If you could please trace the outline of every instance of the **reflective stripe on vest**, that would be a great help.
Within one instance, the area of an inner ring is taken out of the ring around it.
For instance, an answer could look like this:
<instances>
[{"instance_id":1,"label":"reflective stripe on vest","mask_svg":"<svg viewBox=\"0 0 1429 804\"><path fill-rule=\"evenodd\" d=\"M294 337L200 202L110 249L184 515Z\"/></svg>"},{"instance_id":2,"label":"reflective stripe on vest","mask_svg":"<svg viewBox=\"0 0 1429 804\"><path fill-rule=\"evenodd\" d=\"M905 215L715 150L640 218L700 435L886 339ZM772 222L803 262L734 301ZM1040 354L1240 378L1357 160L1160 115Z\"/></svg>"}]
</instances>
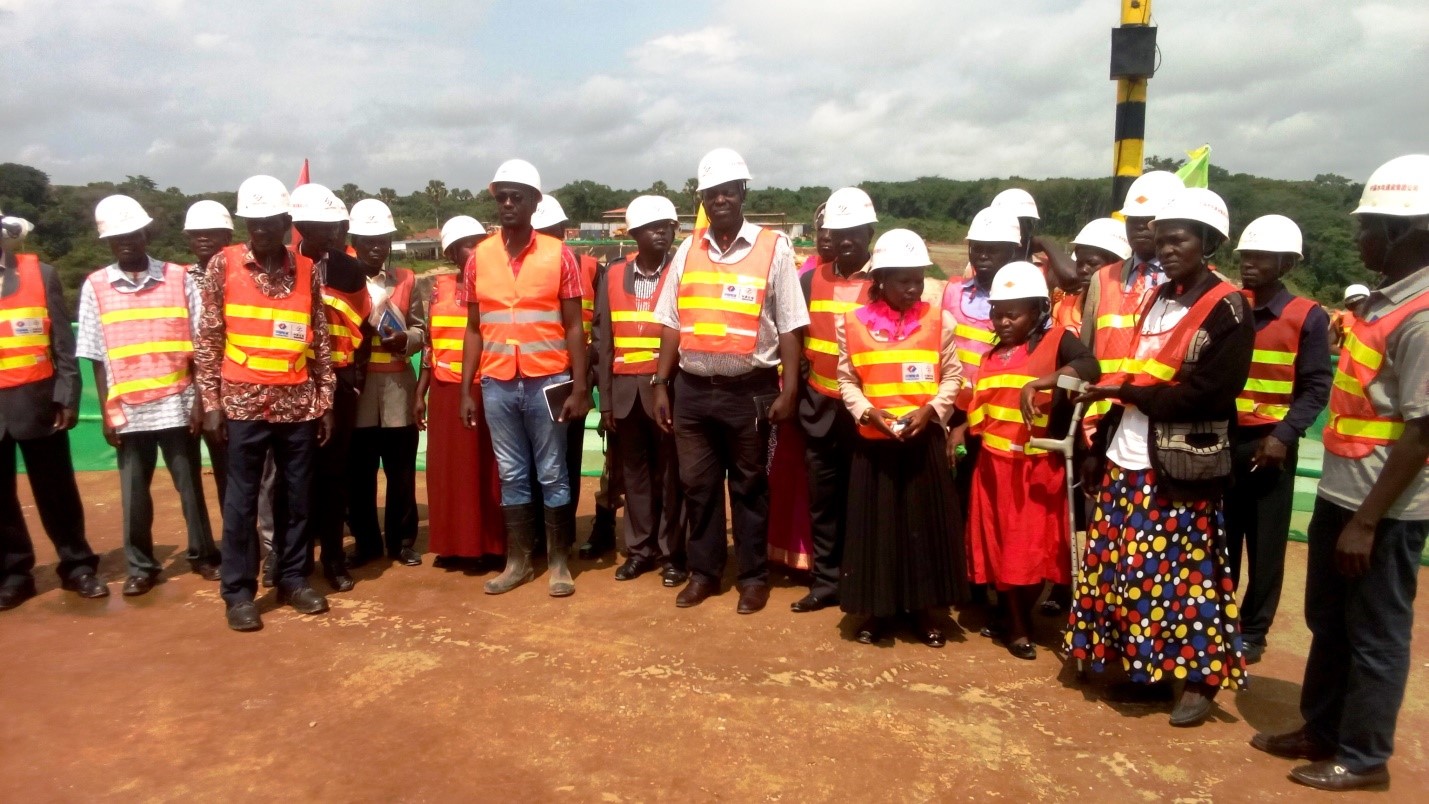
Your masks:
<instances>
[{"instance_id":1,"label":"reflective stripe on vest","mask_svg":"<svg viewBox=\"0 0 1429 804\"><path fill-rule=\"evenodd\" d=\"M1285 307L1281 315L1257 332L1248 381L1243 391L1237 398L1238 423L1242 426L1254 426L1279 423L1288 413L1295 385L1295 361L1306 317L1317 307L1316 303L1295 296Z\"/></svg>"},{"instance_id":2,"label":"reflective stripe on vest","mask_svg":"<svg viewBox=\"0 0 1429 804\"><path fill-rule=\"evenodd\" d=\"M50 352L52 323L49 315L46 291L37 255L16 253L16 272L19 286L15 293L0 299L0 388L11 388L53 377L54 369Z\"/></svg>"},{"instance_id":3,"label":"reflective stripe on vest","mask_svg":"<svg viewBox=\"0 0 1429 804\"><path fill-rule=\"evenodd\" d=\"M1161 333L1146 333L1139 324L1134 336L1129 356L1122 363L1122 368L1108 377L1102 377L1102 383L1116 385L1124 382L1143 387L1173 383L1183 365L1195 335L1218 303L1237 292L1227 281L1220 280L1203 294L1176 325ZM1155 303L1157 293L1149 293L1139 318L1143 322L1146 311Z\"/></svg>"},{"instance_id":4,"label":"reflective stripe on vest","mask_svg":"<svg viewBox=\"0 0 1429 804\"><path fill-rule=\"evenodd\" d=\"M887 411L898 417L907 415L930 403L937 395L941 377L942 310L934 305L928 305L920 318L918 330L905 340L894 343L876 340L853 312L845 314L845 335L850 361L864 394L876 410ZM860 435L870 439L887 439L886 435L871 426L860 424Z\"/></svg>"},{"instance_id":5,"label":"reflective stripe on vest","mask_svg":"<svg viewBox=\"0 0 1429 804\"><path fill-rule=\"evenodd\" d=\"M457 275L444 275L437 278L434 285L430 306L430 363L434 380L449 383L460 383L461 379L464 340L468 319L467 305L457 300L456 295L458 279ZM474 381L479 379L479 372L474 374Z\"/></svg>"},{"instance_id":6,"label":"reflective stripe on vest","mask_svg":"<svg viewBox=\"0 0 1429 804\"><path fill-rule=\"evenodd\" d=\"M106 353L109 382L103 408L106 421L115 429L128 423L121 405L138 405L166 398L183 392L193 384L190 369L194 350L190 313L185 286L186 269L180 265L164 263L164 280L133 293L121 293L108 281L106 268L91 274L88 280L95 297Z\"/></svg>"},{"instance_id":7,"label":"reflective stripe on vest","mask_svg":"<svg viewBox=\"0 0 1429 804\"><path fill-rule=\"evenodd\" d=\"M1092 324L1094 328L1093 352L1103 375L1109 375L1121 369L1122 363L1129 355L1145 290L1135 286L1131 291L1124 290L1122 276L1125 264L1119 261L1104 266L1098 270L1096 275L1099 292ZM1101 418L1112 409L1112 400L1099 400L1088 405L1085 410L1082 425L1084 440L1089 443Z\"/></svg>"},{"instance_id":8,"label":"reflective stripe on vest","mask_svg":"<svg viewBox=\"0 0 1429 804\"><path fill-rule=\"evenodd\" d=\"M356 352L362 341L362 325L371 313L371 298L364 288L352 293L343 292L329 286L323 286L322 293L324 313L328 323L332 367L339 368L350 366L354 361ZM313 357L310 349L308 356Z\"/></svg>"},{"instance_id":9,"label":"reflective stripe on vest","mask_svg":"<svg viewBox=\"0 0 1429 804\"><path fill-rule=\"evenodd\" d=\"M975 318L966 312L963 305L963 290L973 279L949 282L944 292L943 309L951 313L956 321L953 336L957 357L963 365L963 375L966 383L959 392L957 406L963 410L967 410L971 402L972 389L976 381L983 357L992 347L996 339L990 319Z\"/></svg>"},{"instance_id":10,"label":"reflective stripe on vest","mask_svg":"<svg viewBox=\"0 0 1429 804\"><path fill-rule=\"evenodd\" d=\"M1358 316L1344 338L1329 401L1330 418L1323 432L1324 449L1338 456L1351 459L1361 459L1370 455L1376 446L1391 446L1403 433L1405 420L1394 412L1382 413L1375 409L1366 391L1376 378L1383 366L1389 335L1410 316L1429 310L1429 291L1409 299L1394 311L1371 320Z\"/></svg>"},{"instance_id":11,"label":"reflective stripe on vest","mask_svg":"<svg viewBox=\"0 0 1429 804\"><path fill-rule=\"evenodd\" d=\"M367 371L381 373L395 373L409 370L408 356L403 352L395 352L381 345L381 334L374 333L370 339L372 349ZM405 327L410 310L411 300L416 276L411 270L404 268L395 268L397 282L389 298L390 303L401 316Z\"/></svg>"},{"instance_id":12,"label":"reflective stripe on vest","mask_svg":"<svg viewBox=\"0 0 1429 804\"><path fill-rule=\"evenodd\" d=\"M312 324L313 261L291 249L287 249L287 258L295 267L294 289L284 298L272 298L260 290L245 262L247 245L238 244L224 247L225 271L225 349L221 372L222 378L232 382L273 385L296 385L308 381L307 354L313 337Z\"/></svg>"},{"instance_id":13,"label":"reflective stripe on vest","mask_svg":"<svg viewBox=\"0 0 1429 804\"><path fill-rule=\"evenodd\" d=\"M503 238L489 237L478 245L473 255L476 270L475 289L483 346L479 370L481 375L499 380L510 380L517 376L540 377L559 373L570 368L561 309L560 291L564 245L559 239L533 232L532 243L524 253L520 274L513 274Z\"/></svg>"},{"instance_id":14,"label":"reflective stripe on vest","mask_svg":"<svg viewBox=\"0 0 1429 804\"><path fill-rule=\"evenodd\" d=\"M809 305L809 324L804 341L804 353L809 366L808 383L810 388L817 392L836 399L840 397L837 379L838 351L836 323L849 313L858 310L868 302L868 289L872 281L866 277L846 279L838 274L832 262L819 264L812 270Z\"/></svg>"},{"instance_id":15,"label":"reflective stripe on vest","mask_svg":"<svg viewBox=\"0 0 1429 804\"><path fill-rule=\"evenodd\" d=\"M1046 451L1028 446L1030 438L1045 436L1052 397L1050 392L1038 392L1037 397L1037 413L1030 428L1022 416L1020 404L1022 390L1028 383L1055 372L1057 355L1065 328L1054 326L1044 333L1036 349L1029 352L1025 344L1007 352L990 352L981 368L973 393L968 418L969 432L981 437L983 446L997 453L1008 456L1046 454Z\"/></svg>"},{"instance_id":16,"label":"reflective stripe on vest","mask_svg":"<svg viewBox=\"0 0 1429 804\"><path fill-rule=\"evenodd\" d=\"M598 260L592 255L587 254L579 256L580 277L582 294L581 298L582 328L587 345L591 339L595 306L595 294L594 285L599 266Z\"/></svg>"},{"instance_id":17,"label":"reflective stripe on vest","mask_svg":"<svg viewBox=\"0 0 1429 804\"><path fill-rule=\"evenodd\" d=\"M610 310L613 363L612 370L615 374L638 375L651 375L656 371L663 328L654 317L653 308L659 298L668 275L668 267L663 268L651 297L642 301L626 288L632 285L636 255L627 259L608 268L605 282Z\"/></svg>"},{"instance_id":18,"label":"reflective stripe on vest","mask_svg":"<svg viewBox=\"0 0 1429 804\"><path fill-rule=\"evenodd\" d=\"M692 244L687 254L678 291L677 303L681 334L680 349L688 351L752 356L756 348L759 320L767 292L767 283L779 235L772 230L761 229L752 248L738 262L730 264L716 263L708 255L709 242L702 236Z\"/></svg>"}]
</instances>

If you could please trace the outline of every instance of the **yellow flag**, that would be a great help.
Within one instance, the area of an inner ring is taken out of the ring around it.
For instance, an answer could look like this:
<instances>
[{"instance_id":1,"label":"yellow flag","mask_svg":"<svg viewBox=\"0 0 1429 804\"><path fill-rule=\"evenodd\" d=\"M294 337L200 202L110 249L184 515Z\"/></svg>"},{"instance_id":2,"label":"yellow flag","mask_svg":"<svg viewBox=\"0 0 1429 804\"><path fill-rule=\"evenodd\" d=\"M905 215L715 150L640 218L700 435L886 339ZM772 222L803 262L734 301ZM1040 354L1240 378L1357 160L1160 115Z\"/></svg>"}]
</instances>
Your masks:
<instances>
[{"instance_id":1,"label":"yellow flag","mask_svg":"<svg viewBox=\"0 0 1429 804\"><path fill-rule=\"evenodd\" d=\"M701 201L697 207L693 233L697 237L701 236L705 230L709 228L709 220Z\"/></svg>"},{"instance_id":2,"label":"yellow flag","mask_svg":"<svg viewBox=\"0 0 1429 804\"><path fill-rule=\"evenodd\" d=\"M1186 187L1208 188L1208 180L1209 156L1212 148L1207 144L1186 153L1189 159L1175 174L1182 180Z\"/></svg>"}]
</instances>

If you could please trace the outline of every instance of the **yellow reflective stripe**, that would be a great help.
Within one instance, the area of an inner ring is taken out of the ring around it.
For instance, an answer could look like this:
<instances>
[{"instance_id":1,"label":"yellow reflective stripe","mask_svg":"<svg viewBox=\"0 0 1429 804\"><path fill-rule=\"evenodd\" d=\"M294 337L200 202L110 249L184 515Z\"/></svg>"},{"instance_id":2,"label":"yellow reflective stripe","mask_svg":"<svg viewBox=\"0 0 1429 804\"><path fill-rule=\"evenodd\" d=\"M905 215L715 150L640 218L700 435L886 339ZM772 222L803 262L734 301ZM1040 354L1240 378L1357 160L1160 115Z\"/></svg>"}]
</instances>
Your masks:
<instances>
[{"instance_id":1,"label":"yellow reflective stripe","mask_svg":"<svg viewBox=\"0 0 1429 804\"><path fill-rule=\"evenodd\" d=\"M839 354L838 346L836 342L810 336L806 336L804 343L806 349L813 352L835 356Z\"/></svg>"},{"instance_id":2,"label":"yellow reflective stripe","mask_svg":"<svg viewBox=\"0 0 1429 804\"><path fill-rule=\"evenodd\" d=\"M1294 381L1280 381L1255 378L1249 378L1246 384L1244 390L1248 392L1255 392L1287 395L1293 393Z\"/></svg>"},{"instance_id":3,"label":"yellow reflective stripe","mask_svg":"<svg viewBox=\"0 0 1429 804\"><path fill-rule=\"evenodd\" d=\"M1397 440L1402 434L1405 426L1403 422L1355 418L1343 416L1332 416L1329 427L1339 433L1349 437L1358 437L1390 441Z\"/></svg>"},{"instance_id":4,"label":"yellow reflective stripe","mask_svg":"<svg viewBox=\"0 0 1429 804\"><path fill-rule=\"evenodd\" d=\"M1113 404L1112 400L1104 399L1095 401L1086 406L1084 419L1103 416L1111 410Z\"/></svg>"},{"instance_id":5,"label":"yellow reflective stripe","mask_svg":"<svg viewBox=\"0 0 1429 804\"><path fill-rule=\"evenodd\" d=\"M300 341L228 332L225 336L227 343L233 346L281 351L299 353L306 351L309 347L307 343Z\"/></svg>"},{"instance_id":6,"label":"yellow reflective stripe","mask_svg":"<svg viewBox=\"0 0 1429 804\"><path fill-rule=\"evenodd\" d=\"M132 380L115 384L109 388L108 397L111 400L133 392L161 389L171 386L187 378L189 374L187 367L173 373L159 377Z\"/></svg>"},{"instance_id":7,"label":"yellow reflective stripe","mask_svg":"<svg viewBox=\"0 0 1429 804\"><path fill-rule=\"evenodd\" d=\"M661 338L657 337L614 337L613 344L616 348L633 349L658 349L661 344Z\"/></svg>"},{"instance_id":8,"label":"yellow reflective stripe","mask_svg":"<svg viewBox=\"0 0 1429 804\"><path fill-rule=\"evenodd\" d=\"M431 341L431 347L438 350L459 351L464 348L464 341L461 339L435 338Z\"/></svg>"},{"instance_id":9,"label":"yellow reflective stripe","mask_svg":"<svg viewBox=\"0 0 1429 804\"><path fill-rule=\"evenodd\" d=\"M934 382L892 382L890 383L872 383L863 386L864 394L869 397L902 397L918 395L936 396L938 389L938 383Z\"/></svg>"},{"instance_id":10,"label":"yellow reflective stripe","mask_svg":"<svg viewBox=\"0 0 1429 804\"><path fill-rule=\"evenodd\" d=\"M1005 452L1023 452L1028 455L1045 454L1045 450L1029 446L1025 448L1005 438L992 433L982 433L981 438L984 446Z\"/></svg>"},{"instance_id":11,"label":"yellow reflective stripe","mask_svg":"<svg viewBox=\"0 0 1429 804\"><path fill-rule=\"evenodd\" d=\"M959 323L955 325L954 332L955 337L959 337L990 345L994 343L996 336L995 332Z\"/></svg>"},{"instance_id":12,"label":"yellow reflective stripe","mask_svg":"<svg viewBox=\"0 0 1429 804\"><path fill-rule=\"evenodd\" d=\"M337 310L346 316L350 320L360 320L361 318L351 306L343 299L336 296L324 293L321 298L323 303Z\"/></svg>"},{"instance_id":13,"label":"yellow reflective stripe","mask_svg":"<svg viewBox=\"0 0 1429 804\"><path fill-rule=\"evenodd\" d=\"M594 310L595 305L593 300L588 300L583 297L581 305L583 310Z\"/></svg>"},{"instance_id":14,"label":"yellow reflective stripe","mask_svg":"<svg viewBox=\"0 0 1429 804\"><path fill-rule=\"evenodd\" d=\"M1032 376L1012 374L1008 373L989 376L980 376L976 382L975 389L980 391L994 389L1020 389L1037 378Z\"/></svg>"},{"instance_id":15,"label":"yellow reflective stripe","mask_svg":"<svg viewBox=\"0 0 1429 804\"><path fill-rule=\"evenodd\" d=\"M306 364L306 356L300 351L293 360L250 355L232 343L227 343L225 347L225 356L235 362L255 370L283 373L304 368ZM299 348L306 348L303 344Z\"/></svg>"},{"instance_id":16,"label":"yellow reflective stripe","mask_svg":"<svg viewBox=\"0 0 1429 804\"><path fill-rule=\"evenodd\" d=\"M438 315L431 317L430 324L431 328L438 328L445 327L461 329L466 327L469 319L465 316L456 316Z\"/></svg>"},{"instance_id":17,"label":"yellow reflective stripe","mask_svg":"<svg viewBox=\"0 0 1429 804\"><path fill-rule=\"evenodd\" d=\"M1137 315L1133 314L1105 314L1097 317L1095 326L1097 330L1106 329L1123 329L1135 327L1137 323Z\"/></svg>"},{"instance_id":18,"label":"yellow reflective stripe","mask_svg":"<svg viewBox=\"0 0 1429 804\"><path fill-rule=\"evenodd\" d=\"M983 413L987 418L1017 424L1025 424L1020 410L996 405L985 404L980 406L976 410ZM1039 415L1034 418L1034 426L1045 426L1048 418L1044 415ZM973 418L970 413L969 422Z\"/></svg>"},{"instance_id":19,"label":"yellow reflective stripe","mask_svg":"<svg viewBox=\"0 0 1429 804\"><path fill-rule=\"evenodd\" d=\"M36 365L47 360L47 356L43 355L21 355L19 356L4 358L0 358L0 370L29 367Z\"/></svg>"},{"instance_id":20,"label":"yellow reflective stripe","mask_svg":"<svg viewBox=\"0 0 1429 804\"><path fill-rule=\"evenodd\" d=\"M974 351L960 348L955 350L958 358L963 364L973 366L980 366L983 358L982 354Z\"/></svg>"},{"instance_id":21,"label":"yellow reflective stripe","mask_svg":"<svg viewBox=\"0 0 1429 804\"><path fill-rule=\"evenodd\" d=\"M677 305L678 309L701 309L735 313L753 316L758 316L761 310L761 305L757 303L733 301L719 298L680 296Z\"/></svg>"},{"instance_id":22,"label":"yellow reflective stripe","mask_svg":"<svg viewBox=\"0 0 1429 804\"><path fill-rule=\"evenodd\" d=\"M933 350L911 349L883 349L881 350L855 353L850 356L851 363L855 366L877 365L901 363L937 363L939 359L939 353Z\"/></svg>"},{"instance_id":23,"label":"yellow reflective stripe","mask_svg":"<svg viewBox=\"0 0 1429 804\"><path fill-rule=\"evenodd\" d=\"M460 373L462 369L462 361L458 360L453 361L435 361L436 367L442 368L450 371L454 373Z\"/></svg>"},{"instance_id":24,"label":"yellow reflective stripe","mask_svg":"<svg viewBox=\"0 0 1429 804\"><path fill-rule=\"evenodd\" d=\"M1381 365L1384 356L1365 344L1357 338L1352 331L1345 335L1344 347L1354 360L1372 371L1377 372Z\"/></svg>"},{"instance_id":25,"label":"yellow reflective stripe","mask_svg":"<svg viewBox=\"0 0 1429 804\"><path fill-rule=\"evenodd\" d=\"M175 306L173 307L148 307L114 310L102 313L100 317L101 324L108 324L146 320L177 318L187 320L189 316L188 308Z\"/></svg>"},{"instance_id":26,"label":"yellow reflective stripe","mask_svg":"<svg viewBox=\"0 0 1429 804\"><path fill-rule=\"evenodd\" d=\"M1252 362L1270 365L1294 365L1296 354L1293 352L1253 349Z\"/></svg>"},{"instance_id":27,"label":"yellow reflective stripe","mask_svg":"<svg viewBox=\"0 0 1429 804\"><path fill-rule=\"evenodd\" d=\"M1237 411L1241 413L1250 413L1265 418L1281 421L1288 415L1289 405L1276 405L1256 402L1255 400L1244 397L1237 397L1236 402Z\"/></svg>"},{"instance_id":28,"label":"yellow reflective stripe","mask_svg":"<svg viewBox=\"0 0 1429 804\"><path fill-rule=\"evenodd\" d=\"M817 386L834 392L838 392L839 388L838 382L834 379L823 376L811 370L809 376L809 382Z\"/></svg>"},{"instance_id":29,"label":"yellow reflective stripe","mask_svg":"<svg viewBox=\"0 0 1429 804\"><path fill-rule=\"evenodd\" d=\"M1098 362L1100 369L1103 374L1111 373L1119 370L1123 366L1124 358L1099 358Z\"/></svg>"},{"instance_id":30,"label":"yellow reflective stripe","mask_svg":"<svg viewBox=\"0 0 1429 804\"><path fill-rule=\"evenodd\" d=\"M44 307L18 307L9 309L0 309L0 321L11 321L28 318L48 318L48 310Z\"/></svg>"},{"instance_id":31,"label":"yellow reflective stripe","mask_svg":"<svg viewBox=\"0 0 1429 804\"><path fill-rule=\"evenodd\" d=\"M861 304L855 301L845 301L825 299L816 299L810 302L809 311L815 313L822 313L843 314L862 308Z\"/></svg>"},{"instance_id":32,"label":"yellow reflective stripe","mask_svg":"<svg viewBox=\"0 0 1429 804\"><path fill-rule=\"evenodd\" d=\"M716 322L697 322L689 329L693 334L705 336L724 336L729 329L725 324Z\"/></svg>"},{"instance_id":33,"label":"yellow reflective stripe","mask_svg":"<svg viewBox=\"0 0 1429 804\"><path fill-rule=\"evenodd\" d=\"M293 323L308 324L310 320L310 313L260 306L236 304L225 304L224 310L226 316L267 321L284 321Z\"/></svg>"},{"instance_id":34,"label":"yellow reflective stripe","mask_svg":"<svg viewBox=\"0 0 1429 804\"><path fill-rule=\"evenodd\" d=\"M1334 386L1345 392L1357 397L1365 397L1365 392L1363 386L1357 379L1341 370L1336 369L1333 382Z\"/></svg>"},{"instance_id":35,"label":"yellow reflective stripe","mask_svg":"<svg viewBox=\"0 0 1429 804\"><path fill-rule=\"evenodd\" d=\"M10 336L0 336L0 348L16 348L34 346L48 346L51 342L49 334L41 334Z\"/></svg>"},{"instance_id":36,"label":"yellow reflective stripe","mask_svg":"<svg viewBox=\"0 0 1429 804\"><path fill-rule=\"evenodd\" d=\"M354 334L350 328L340 324L329 324L329 332L330 338L340 339L345 338L351 338Z\"/></svg>"},{"instance_id":37,"label":"yellow reflective stripe","mask_svg":"<svg viewBox=\"0 0 1429 804\"><path fill-rule=\"evenodd\" d=\"M369 362L379 364L388 364L397 362L398 358L391 353L375 351L371 353Z\"/></svg>"},{"instance_id":38,"label":"yellow reflective stripe","mask_svg":"<svg viewBox=\"0 0 1429 804\"><path fill-rule=\"evenodd\" d=\"M763 289L767 286L767 279L734 273L726 273L710 271L692 271L683 273L681 279L681 284L726 285L733 285Z\"/></svg>"},{"instance_id":39,"label":"yellow reflective stripe","mask_svg":"<svg viewBox=\"0 0 1429 804\"><path fill-rule=\"evenodd\" d=\"M657 353L650 351L632 351L616 357L615 362L625 365L635 364L654 361L657 357Z\"/></svg>"},{"instance_id":40,"label":"yellow reflective stripe","mask_svg":"<svg viewBox=\"0 0 1429 804\"><path fill-rule=\"evenodd\" d=\"M1176 373L1176 369L1157 360L1152 359L1145 362L1141 370L1145 373L1164 381L1169 381L1173 379Z\"/></svg>"},{"instance_id":41,"label":"yellow reflective stripe","mask_svg":"<svg viewBox=\"0 0 1429 804\"><path fill-rule=\"evenodd\" d=\"M610 318L612 322L639 323L658 323L653 311L627 310L612 310Z\"/></svg>"},{"instance_id":42,"label":"yellow reflective stripe","mask_svg":"<svg viewBox=\"0 0 1429 804\"><path fill-rule=\"evenodd\" d=\"M113 348L108 351L108 355L111 360L116 360L153 353L168 353L193 352L193 343L189 340L175 341L158 341L142 343Z\"/></svg>"}]
</instances>

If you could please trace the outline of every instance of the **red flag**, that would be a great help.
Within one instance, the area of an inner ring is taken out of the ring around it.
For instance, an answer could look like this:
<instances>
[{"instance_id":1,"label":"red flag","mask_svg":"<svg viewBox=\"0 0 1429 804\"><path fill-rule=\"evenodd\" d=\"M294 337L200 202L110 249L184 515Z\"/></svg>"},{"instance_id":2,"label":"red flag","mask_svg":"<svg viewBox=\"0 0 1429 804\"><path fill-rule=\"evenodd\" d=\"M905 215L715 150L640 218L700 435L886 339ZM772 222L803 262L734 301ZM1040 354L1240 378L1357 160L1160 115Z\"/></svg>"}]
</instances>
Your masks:
<instances>
[{"instance_id":1,"label":"red flag","mask_svg":"<svg viewBox=\"0 0 1429 804\"><path fill-rule=\"evenodd\" d=\"M294 186L294 188L310 183L309 162L307 158L305 158ZM301 236L296 227L293 227L291 239L292 247L296 250L301 242Z\"/></svg>"}]
</instances>

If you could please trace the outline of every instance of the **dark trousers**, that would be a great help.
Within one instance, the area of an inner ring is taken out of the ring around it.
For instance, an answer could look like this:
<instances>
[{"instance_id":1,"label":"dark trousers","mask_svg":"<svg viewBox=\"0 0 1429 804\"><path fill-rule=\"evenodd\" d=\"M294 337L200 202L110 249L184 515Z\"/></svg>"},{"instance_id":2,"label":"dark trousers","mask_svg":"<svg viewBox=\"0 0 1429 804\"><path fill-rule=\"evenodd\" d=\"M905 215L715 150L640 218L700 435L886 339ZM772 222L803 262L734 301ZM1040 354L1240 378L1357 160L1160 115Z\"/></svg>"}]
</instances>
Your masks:
<instances>
[{"instance_id":1,"label":"dark trousers","mask_svg":"<svg viewBox=\"0 0 1429 804\"><path fill-rule=\"evenodd\" d=\"M810 593L822 598L835 598L838 594L842 560L849 489L849 476L854 444L857 438L857 425L846 409L840 409L827 435L820 437L806 436L805 456L807 471L813 554Z\"/></svg>"},{"instance_id":2,"label":"dark trousers","mask_svg":"<svg viewBox=\"0 0 1429 804\"><path fill-rule=\"evenodd\" d=\"M163 569L153 554L153 525L154 513L151 490L158 454L162 453L175 489L178 493L187 531L187 559L192 565L200 562L219 563L218 550L213 538L201 478L201 457L198 437L190 433L186 427L154 431L123 433L117 453L123 515L123 531L126 557L131 575L155 575Z\"/></svg>"},{"instance_id":3,"label":"dark trousers","mask_svg":"<svg viewBox=\"0 0 1429 804\"><path fill-rule=\"evenodd\" d=\"M1358 579L1347 579L1337 571L1334 559L1339 534L1355 512L1318 498L1310 525L1305 608L1306 621L1313 635L1302 688L1301 709L1308 731L1327 744L1338 746L1338 760L1352 771L1361 772L1383 765L1392 753L1395 727L1410 668L1410 646L1419 562L1429 528L1429 521L1383 520L1377 529L1368 572Z\"/></svg>"},{"instance_id":4,"label":"dark trousers","mask_svg":"<svg viewBox=\"0 0 1429 804\"><path fill-rule=\"evenodd\" d=\"M1226 491L1224 508L1232 577L1239 581L1243 554L1249 558L1248 577L1240 596L1240 616L1243 639L1248 644L1264 644L1278 608L1284 572L1285 555L1292 510L1298 444L1289 446L1285 463L1281 469L1263 468L1252 471L1251 460L1261 439L1253 436L1269 433L1258 428L1232 445L1234 484Z\"/></svg>"},{"instance_id":5,"label":"dark trousers","mask_svg":"<svg viewBox=\"0 0 1429 804\"><path fill-rule=\"evenodd\" d=\"M358 405L358 392L350 376L344 375L352 369L337 369L338 379L334 394L333 411L333 430L327 443L318 449L312 490L310 546L315 544L320 548L320 561L341 564L346 561L343 543L348 507L348 469ZM414 502L412 519L416 519Z\"/></svg>"},{"instance_id":6,"label":"dark trousers","mask_svg":"<svg viewBox=\"0 0 1429 804\"><path fill-rule=\"evenodd\" d=\"M214 476L220 510L222 510L226 495L227 473L227 442L221 441L205 430L202 435L203 443L208 452L210 460L210 467Z\"/></svg>"},{"instance_id":7,"label":"dark trousers","mask_svg":"<svg viewBox=\"0 0 1429 804\"><path fill-rule=\"evenodd\" d=\"M569 422L566 431L566 452L565 459L570 488L570 502L573 507L578 507L580 498L582 463L585 431L585 424L583 420Z\"/></svg>"},{"instance_id":8,"label":"dark trousers","mask_svg":"<svg viewBox=\"0 0 1429 804\"><path fill-rule=\"evenodd\" d=\"M754 397L778 394L778 375L773 369L753 371L739 377L704 378L681 372L675 380L674 426L681 482L684 489L690 528L687 548L689 569L718 585L728 558L725 513L725 482L727 477L739 584L768 583L768 525L770 493L767 472L769 429L767 423L757 422Z\"/></svg>"},{"instance_id":9,"label":"dark trousers","mask_svg":"<svg viewBox=\"0 0 1429 804\"><path fill-rule=\"evenodd\" d=\"M353 429L350 440L348 517L358 553L367 556L381 555L385 547L387 554L394 557L405 547L412 547L416 542L418 519L415 492L415 463L420 433L414 425L403 427L366 427ZM379 528L377 509L377 471L380 466L387 480L384 528Z\"/></svg>"},{"instance_id":10,"label":"dark trousers","mask_svg":"<svg viewBox=\"0 0 1429 804\"><path fill-rule=\"evenodd\" d=\"M256 525L259 492L266 455L271 448L278 474L283 478L282 492L274 496L275 541L275 579L280 590L291 591L305 585L308 549L309 505L317 448L318 420L295 423L229 420L226 424L228 436L228 484L223 512L223 537L221 547L221 596L230 605L255 599L259 566L259 543Z\"/></svg>"},{"instance_id":11,"label":"dark trousers","mask_svg":"<svg viewBox=\"0 0 1429 804\"><path fill-rule=\"evenodd\" d=\"M15 452L17 446L25 461L30 484L41 522L59 557L58 574L62 580L69 580L95 571L99 560L86 541L84 514L75 479L67 432L63 431L41 438L17 441L7 434L0 438L0 584L9 587L28 583L35 564L35 556L17 494L17 468Z\"/></svg>"},{"instance_id":12,"label":"dark trousers","mask_svg":"<svg viewBox=\"0 0 1429 804\"><path fill-rule=\"evenodd\" d=\"M680 484L675 437L664 434L638 401L627 416L616 422L618 437L613 439L625 490L627 530L626 535L628 555L633 558L657 559L681 568L685 562L685 546L683 514L683 496Z\"/></svg>"}]
</instances>

